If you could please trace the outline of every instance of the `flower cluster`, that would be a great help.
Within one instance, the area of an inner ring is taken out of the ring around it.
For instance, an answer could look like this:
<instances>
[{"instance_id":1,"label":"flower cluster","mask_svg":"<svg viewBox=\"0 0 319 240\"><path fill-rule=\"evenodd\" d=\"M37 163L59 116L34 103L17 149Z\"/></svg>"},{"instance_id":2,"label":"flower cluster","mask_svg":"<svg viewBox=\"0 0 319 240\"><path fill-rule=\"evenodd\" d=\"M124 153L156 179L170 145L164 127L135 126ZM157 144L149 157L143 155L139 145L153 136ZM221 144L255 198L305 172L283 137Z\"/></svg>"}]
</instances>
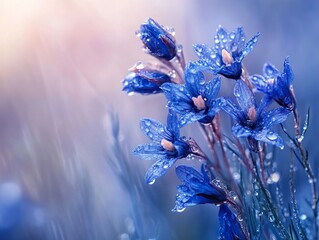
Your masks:
<instances>
[{"instance_id":1,"label":"flower cluster","mask_svg":"<svg viewBox=\"0 0 319 240\"><path fill-rule=\"evenodd\" d=\"M271 173L264 166L267 144L273 145L283 149L285 145L283 138L273 129L274 125L283 124L293 111L295 119L295 127L298 134L299 122L292 83L294 75L287 57L284 62L284 69L282 73L271 64L265 64L262 75L257 74L249 76L242 60L256 47L259 33L247 41L242 27L229 31L220 26L217 30L214 40L215 45L211 47L203 44L197 44L193 46L198 60L185 63L182 47L176 41L174 37L174 31L170 28L162 26L152 19L148 19L140 28L137 34L141 40L147 53L155 58L153 63L139 63L131 69L129 74L123 81L123 90L128 93L151 94L164 93L167 99L168 115L166 126L158 121L148 118L142 119L140 125L141 129L152 142L135 147L134 153L142 159L156 161L145 174L146 183L153 184L157 178L162 176L180 159L185 158L201 160L201 172L190 166L182 165L176 166L176 174L182 183L177 188L176 204L173 211L183 211L186 207L202 204L213 204L219 206L220 233L220 239L248 239L257 237L257 232L249 225L248 216L244 206L248 204L245 196L240 196L240 189L244 182L235 177L229 163L230 156L237 156L239 161L249 174L250 189L259 189L263 197L260 201L259 209L267 209L276 219L274 227L278 230L280 236L291 236L281 221L268 193L268 178ZM212 152L212 156L207 156L199 147L195 140L180 136L180 127L196 122L200 125ZM233 93L233 98L222 96L220 92L221 82L226 79L231 79L235 81ZM226 118L228 114L234 122L231 129L233 136L225 137L221 133L222 124L220 118ZM227 145L231 155L225 151L226 139L232 143ZM304 154L303 149L299 143L300 155ZM297 219L295 225L301 228ZM245 218L246 222L241 220L240 216ZM216 150L219 145L220 149Z\"/></svg>"}]
</instances>

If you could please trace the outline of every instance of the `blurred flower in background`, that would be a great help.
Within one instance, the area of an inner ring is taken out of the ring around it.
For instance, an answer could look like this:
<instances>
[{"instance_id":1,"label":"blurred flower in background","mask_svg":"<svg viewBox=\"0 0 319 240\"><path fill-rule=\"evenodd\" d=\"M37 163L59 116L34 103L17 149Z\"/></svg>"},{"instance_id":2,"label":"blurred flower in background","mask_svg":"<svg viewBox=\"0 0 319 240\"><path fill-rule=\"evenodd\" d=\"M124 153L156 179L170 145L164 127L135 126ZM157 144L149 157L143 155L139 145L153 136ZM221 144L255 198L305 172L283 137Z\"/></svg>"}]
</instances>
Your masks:
<instances>
[{"instance_id":1,"label":"blurred flower in background","mask_svg":"<svg viewBox=\"0 0 319 240\"><path fill-rule=\"evenodd\" d=\"M186 60L197 60L191 44L202 43L211 46L216 29L220 24L229 30L242 25L247 36L252 36L257 32L261 33L257 47L243 60L251 74L259 74L264 63L270 61L276 66L282 66L282 60L288 55L295 74L294 86L298 99L299 109L306 111L307 107L311 106L310 136L304 141L313 159L319 159L319 149L315 147L314 134L319 132L318 127L313 121L319 117L318 105L310 105L318 96L317 70L319 65L316 43L319 33L319 23L316 16L319 10L319 2L311 0L306 3L295 1L257 1L249 0L245 2L209 0L198 1L122 0L118 1L88 0L1 0L0 5L0 172L0 239L211 239L217 231L218 219L213 218L215 209L204 206L177 214L169 212L174 204L175 187L178 180L174 175L169 173L167 178L157 182L152 189L143 185L145 169L150 166L132 155L133 146L146 140L138 129L139 118L146 116L165 122L166 113L161 110L166 103L165 97L156 95L127 97L121 90L123 77L127 74L127 67L135 64L136 60L149 61L151 57L143 53L141 40L134 35L141 23L152 17L165 26L174 26L176 41L184 46ZM109 118L110 111L118 113L120 121L119 132L115 131L116 117ZM221 91L226 94L232 93L222 85Z\"/></svg>"}]
</instances>

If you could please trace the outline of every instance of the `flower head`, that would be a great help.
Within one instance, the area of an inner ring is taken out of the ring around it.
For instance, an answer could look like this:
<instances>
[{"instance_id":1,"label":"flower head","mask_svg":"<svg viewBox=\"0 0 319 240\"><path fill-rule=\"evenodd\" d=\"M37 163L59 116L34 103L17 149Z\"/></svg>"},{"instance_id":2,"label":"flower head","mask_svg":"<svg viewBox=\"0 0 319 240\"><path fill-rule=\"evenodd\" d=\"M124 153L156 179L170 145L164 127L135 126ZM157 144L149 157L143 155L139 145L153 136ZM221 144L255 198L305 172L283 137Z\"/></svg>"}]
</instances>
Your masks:
<instances>
[{"instance_id":1,"label":"flower head","mask_svg":"<svg viewBox=\"0 0 319 240\"><path fill-rule=\"evenodd\" d=\"M173 111L180 114L179 126L183 126L186 124L193 122L198 121L202 123L207 123L211 122L215 115L220 109L221 100L216 98L220 88L221 81L219 77L217 77L208 82L205 82L204 75L202 72L197 70L197 66L193 63L189 63L186 68L185 73L185 84L181 84L165 83L161 87L165 94L168 100L168 107Z\"/></svg>"},{"instance_id":2,"label":"flower head","mask_svg":"<svg viewBox=\"0 0 319 240\"><path fill-rule=\"evenodd\" d=\"M234 94L238 102L239 106L233 103L230 99L226 99L223 105L223 109L232 117L237 121L236 125L232 127L233 134L237 137L246 137L249 139L253 139L257 141L262 141L283 148L283 141L279 136L279 135L271 131L270 132L270 127L276 124L283 123L281 122L285 121L290 113L290 111L282 107L268 111L266 109L269 103L268 98L264 98L258 108L257 108L255 100L255 96L251 90L244 81L240 80L236 82L234 90Z\"/></svg>"},{"instance_id":3,"label":"flower head","mask_svg":"<svg viewBox=\"0 0 319 240\"><path fill-rule=\"evenodd\" d=\"M219 239L222 240L245 240L246 238L242 230L240 225L237 220L236 217L231 211L226 204L222 204L220 207L219 212L219 220L220 224L219 235L220 235Z\"/></svg>"},{"instance_id":4,"label":"flower head","mask_svg":"<svg viewBox=\"0 0 319 240\"><path fill-rule=\"evenodd\" d=\"M227 196L224 190L212 184L210 178L204 168L204 165L202 165L201 174L195 169L191 167L182 165L176 168L176 174L183 184L178 186L177 188L179 192L176 198L176 205L172 211L183 211L187 207L196 205L209 203L214 204L220 204L226 202Z\"/></svg>"},{"instance_id":5,"label":"flower head","mask_svg":"<svg viewBox=\"0 0 319 240\"><path fill-rule=\"evenodd\" d=\"M294 74L289 63L289 61L287 57L284 62L284 69L282 73L271 64L265 64L263 70L263 76L259 75L253 75L251 78L252 83L256 86L257 89L276 101L279 105L286 108L290 110L294 109L296 104L295 102L295 98L293 93L292 82L294 78Z\"/></svg>"},{"instance_id":6,"label":"flower head","mask_svg":"<svg viewBox=\"0 0 319 240\"><path fill-rule=\"evenodd\" d=\"M145 23L141 24L140 29L138 35L143 43L149 54L155 57L169 61L176 56L176 42L174 38L171 33L164 29L164 28L151 18L149 18Z\"/></svg>"},{"instance_id":7,"label":"flower head","mask_svg":"<svg viewBox=\"0 0 319 240\"><path fill-rule=\"evenodd\" d=\"M152 184L159 177L165 174L170 167L179 159L186 157L190 152L190 148L185 139L179 137L179 129L177 125L177 118L176 114L169 113L168 118L168 122L167 126L155 120L147 118L141 120L140 125L141 129L153 142L149 144L140 145L134 149L134 153L144 160L151 160L156 159L157 161L147 172L145 176L146 183Z\"/></svg>"},{"instance_id":8,"label":"flower head","mask_svg":"<svg viewBox=\"0 0 319 240\"><path fill-rule=\"evenodd\" d=\"M139 93L145 95L159 93L163 91L160 88L161 85L166 82L171 82L171 80L169 76L161 71L158 70L149 66L144 66L144 64L140 63L137 64L137 65L130 69L131 71L126 77L123 81L123 88L122 90L127 92L129 94L136 92L134 93Z\"/></svg>"},{"instance_id":9,"label":"flower head","mask_svg":"<svg viewBox=\"0 0 319 240\"><path fill-rule=\"evenodd\" d=\"M214 39L215 45L211 48L206 45L202 44L197 44L193 46L196 53L200 60L196 63L204 70L212 70L214 74L220 74L228 78L235 79L239 79L241 75L242 71L242 62L244 58L256 45L259 34L259 32L245 44L245 36L242 28L237 28L231 32L228 32L225 28L219 27L216 34Z\"/></svg>"}]
</instances>

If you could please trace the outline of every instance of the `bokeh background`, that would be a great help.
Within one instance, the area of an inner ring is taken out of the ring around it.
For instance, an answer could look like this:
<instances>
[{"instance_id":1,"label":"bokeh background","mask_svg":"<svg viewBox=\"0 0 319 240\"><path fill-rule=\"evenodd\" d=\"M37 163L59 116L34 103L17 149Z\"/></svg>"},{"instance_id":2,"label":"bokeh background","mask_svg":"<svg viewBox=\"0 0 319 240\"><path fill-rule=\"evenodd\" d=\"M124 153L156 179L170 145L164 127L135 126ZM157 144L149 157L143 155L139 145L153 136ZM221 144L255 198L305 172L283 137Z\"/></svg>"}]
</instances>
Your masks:
<instances>
[{"instance_id":1,"label":"bokeh background","mask_svg":"<svg viewBox=\"0 0 319 240\"><path fill-rule=\"evenodd\" d=\"M139 131L139 118L150 117L165 121L166 116L165 101L163 95L144 97L135 95L129 97L121 91L121 81L127 73L127 69L139 61L153 60L141 51L141 43L134 33L149 16L162 24L175 27L177 41L184 45L186 60L196 60L195 55L192 51L192 43L212 44L215 31L219 24L229 29L243 25L248 38L257 32L261 33L256 49L244 61L250 73L260 73L264 63L270 61L281 69L285 57L289 55L295 74L294 86L301 115L305 115L307 108L311 107L310 131L304 142L308 149L315 173L318 177L319 149L317 145L319 110L318 104L319 98L318 78L319 60L318 40L319 36L319 2L315 0L300 1L296 0L249 0L243 1L219 0L151 0L0 0L0 203L0 239L216 239L218 228L216 209L211 206L201 206L188 209L182 213L174 213L170 211L174 206L177 180L173 170L150 187L144 183L143 174L151 162L143 162L131 155L133 147L148 140ZM120 136L116 141L113 137L116 126L112 126L118 117L120 124ZM297 188L309 191L303 184L306 180L302 174L297 183ZM286 158L281 156L280 161L284 163L280 171L283 175L288 172ZM187 127L183 133L189 135L198 133L197 127ZM231 90L224 85L222 91L226 93ZM304 194L300 189L297 194Z\"/></svg>"}]
</instances>

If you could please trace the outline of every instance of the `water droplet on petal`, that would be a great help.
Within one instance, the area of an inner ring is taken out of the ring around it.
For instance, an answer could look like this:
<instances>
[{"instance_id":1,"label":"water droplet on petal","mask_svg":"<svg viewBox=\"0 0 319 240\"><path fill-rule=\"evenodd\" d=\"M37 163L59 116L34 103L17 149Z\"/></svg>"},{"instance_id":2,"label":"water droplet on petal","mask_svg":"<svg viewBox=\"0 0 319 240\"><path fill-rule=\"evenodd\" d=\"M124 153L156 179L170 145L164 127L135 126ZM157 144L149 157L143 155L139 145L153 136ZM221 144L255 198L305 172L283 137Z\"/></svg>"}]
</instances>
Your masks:
<instances>
[{"instance_id":1,"label":"water droplet on petal","mask_svg":"<svg viewBox=\"0 0 319 240\"><path fill-rule=\"evenodd\" d=\"M300 216L300 220L304 221L305 220L307 219L307 215L303 214L301 215Z\"/></svg>"},{"instance_id":2,"label":"water droplet on petal","mask_svg":"<svg viewBox=\"0 0 319 240\"><path fill-rule=\"evenodd\" d=\"M179 208L175 210L178 212L182 212L187 208Z\"/></svg>"},{"instance_id":3,"label":"water droplet on petal","mask_svg":"<svg viewBox=\"0 0 319 240\"><path fill-rule=\"evenodd\" d=\"M148 183L149 185L153 185L155 183L155 179L149 182Z\"/></svg>"},{"instance_id":4,"label":"water droplet on petal","mask_svg":"<svg viewBox=\"0 0 319 240\"><path fill-rule=\"evenodd\" d=\"M135 34L137 37L141 37L141 32L139 30L135 32Z\"/></svg>"},{"instance_id":5,"label":"water droplet on petal","mask_svg":"<svg viewBox=\"0 0 319 240\"><path fill-rule=\"evenodd\" d=\"M216 58L216 54L214 52L212 55L211 53L211 58L214 59Z\"/></svg>"},{"instance_id":6,"label":"water droplet on petal","mask_svg":"<svg viewBox=\"0 0 319 240\"><path fill-rule=\"evenodd\" d=\"M273 133L269 133L267 136L268 139L271 140L275 140L279 137L277 135Z\"/></svg>"},{"instance_id":7,"label":"water droplet on petal","mask_svg":"<svg viewBox=\"0 0 319 240\"><path fill-rule=\"evenodd\" d=\"M168 32L173 36L175 36L175 29L172 27L165 27L165 30Z\"/></svg>"},{"instance_id":8,"label":"water droplet on petal","mask_svg":"<svg viewBox=\"0 0 319 240\"><path fill-rule=\"evenodd\" d=\"M169 167L169 162L167 161L166 160L163 164L163 168L166 169Z\"/></svg>"}]
</instances>

